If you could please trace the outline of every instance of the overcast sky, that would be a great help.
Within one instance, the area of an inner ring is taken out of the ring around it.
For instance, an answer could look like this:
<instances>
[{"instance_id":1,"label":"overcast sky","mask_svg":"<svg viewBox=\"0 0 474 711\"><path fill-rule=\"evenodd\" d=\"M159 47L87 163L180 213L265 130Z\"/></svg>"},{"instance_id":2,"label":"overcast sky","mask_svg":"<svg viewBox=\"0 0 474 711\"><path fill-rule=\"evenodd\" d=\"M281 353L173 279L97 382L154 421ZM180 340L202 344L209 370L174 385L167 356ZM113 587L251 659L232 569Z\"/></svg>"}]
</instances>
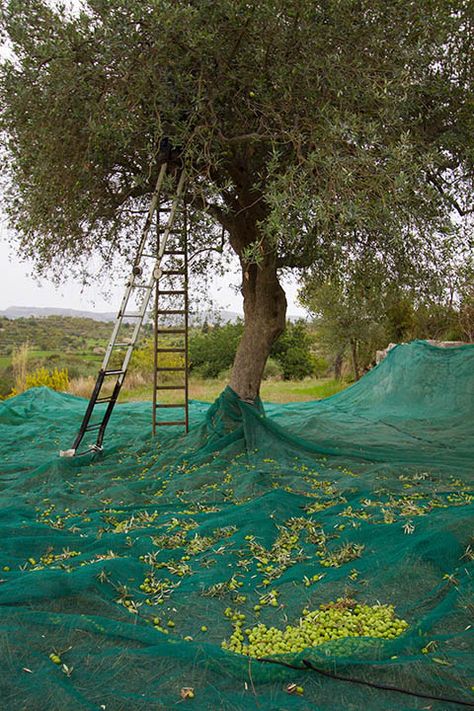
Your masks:
<instances>
[{"instance_id":1,"label":"overcast sky","mask_svg":"<svg viewBox=\"0 0 474 711\"><path fill-rule=\"evenodd\" d=\"M107 274L103 283L97 283L83 290L80 283L68 279L59 289L49 280L37 280L32 273L32 266L20 261L8 244L5 224L3 220L0 224L0 264L2 277L0 283L0 310L14 306L58 307L89 310L108 311L117 309L121 299L123 290L123 279ZM242 313L242 299L240 293L235 293L240 281L237 266L224 278L218 278L213 281L211 297L217 308ZM297 284L293 281L285 284L288 302L288 314L294 316L304 316L306 311L296 304ZM113 288L110 298L104 294L104 288L108 285Z\"/></svg>"}]
</instances>

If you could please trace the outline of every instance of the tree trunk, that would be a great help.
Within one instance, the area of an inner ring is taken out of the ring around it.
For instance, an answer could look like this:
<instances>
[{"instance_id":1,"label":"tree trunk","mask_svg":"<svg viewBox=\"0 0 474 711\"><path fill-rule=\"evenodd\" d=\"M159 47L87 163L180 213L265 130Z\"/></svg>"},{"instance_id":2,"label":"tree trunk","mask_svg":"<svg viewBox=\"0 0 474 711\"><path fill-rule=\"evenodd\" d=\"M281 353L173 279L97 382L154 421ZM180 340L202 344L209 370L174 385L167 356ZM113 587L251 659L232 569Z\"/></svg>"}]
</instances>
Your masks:
<instances>
[{"instance_id":1,"label":"tree trunk","mask_svg":"<svg viewBox=\"0 0 474 711\"><path fill-rule=\"evenodd\" d=\"M263 257L261 263L247 265L241 256L242 274L242 290L244 301L244 332L238 347L231 374L230 387L244 400L253 402L258 397L264 368L272 346L275 341L285 328L287 304L285 294L278 280L275 254L268 254Z\"/></svg>"},{"instance_id":2,"label":"tree trunk","mask_svg":"<svg viewBox=\"0 0 474 711\"><path fill-rule=\"evenodd\" d=\"M342 372L343 358L344 353L345 352L341 351L336 354L336 356L334 362L334 376L336 380L340 380L342 376Z\"/></svg>"},{"instance_id":3,"label":"tree trunk","mask_svg":"<svg viewBox=\"0 0 474 711\"><path fill-rule=\"evenodd\" d=\"M259 229L269 213L262 194L255 187L249 173L247 162L248 145L244 151L236 151L230 168L236 192L224 192L222 197L227 206L227 212L220 212L219 218L223 226L228 232L230 245L239 258L242 271L242 287L244 318L244 331L236 352L229 385L242 401L254 402L258 398L265 365L273 344L285 328L287 304L285 294L279 282L277 271L277 257L273 245L268 243L265 236ZM246 250L260 244L259 263L250 263L246 257Z\"/></svg>"},{"instance_id":4,"label":"tree trunk","mask_svg":"<svg viewBox=\"0 0 474 711\"><path fill-rule=\"evenodd\" d=\"M351 352L353 368L355 380L359 380L360 376L358 360L357 347L357 343L356 339L351 339L350 343L351 347Z\"/></svg>"}]
</instances>

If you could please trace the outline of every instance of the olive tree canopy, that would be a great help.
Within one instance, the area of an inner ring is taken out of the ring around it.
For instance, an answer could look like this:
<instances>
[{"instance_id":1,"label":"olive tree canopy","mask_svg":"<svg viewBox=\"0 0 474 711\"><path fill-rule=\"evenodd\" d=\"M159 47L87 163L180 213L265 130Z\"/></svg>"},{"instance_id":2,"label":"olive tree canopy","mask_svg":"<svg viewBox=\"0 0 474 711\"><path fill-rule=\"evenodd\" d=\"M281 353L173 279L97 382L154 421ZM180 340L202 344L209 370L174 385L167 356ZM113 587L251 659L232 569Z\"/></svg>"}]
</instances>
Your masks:
<instances>
[{"instance_id":1,"label":"olive tree canopy","mask_svg":"<svg viewBox=\"0 0 474 711\"><path fill-rule=\"evenodd\" d=\"M208 221L221 225L242 266L245 329L234 363L231 385L242 398L255 399L270 346L285 326L286 300L278 279L283 269L329 269L361 248L387 263L416 265L456 240L469 213L474 153L472 62L473 17L468 0L391 0L319 0L87 0L74 12L42 0L4 0L1 21L13 53L3 64L0 78L1 122L5 162L6 206L21 254L34 259L38 269L60 272L66 260L77 263L93 252L109 253L111 246L126 251L156 180L161 140L166 137L181 151L189 173L187 192L192 211L201 228ZM195 238L212 248L214 232L211 228Z\"/></svg>"}]
</instances>

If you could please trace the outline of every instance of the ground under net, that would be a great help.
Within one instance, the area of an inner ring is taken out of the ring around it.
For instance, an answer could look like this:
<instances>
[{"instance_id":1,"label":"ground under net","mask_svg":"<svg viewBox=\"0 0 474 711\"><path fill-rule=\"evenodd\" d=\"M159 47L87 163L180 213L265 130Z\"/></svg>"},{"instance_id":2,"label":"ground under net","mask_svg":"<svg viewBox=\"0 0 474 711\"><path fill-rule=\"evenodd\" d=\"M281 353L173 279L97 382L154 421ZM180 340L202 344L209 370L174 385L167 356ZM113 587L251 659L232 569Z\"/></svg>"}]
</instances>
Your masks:
<instances>
[{"instance_id":1,"label":"ground under net","mask_svg":"<svg viewBox=\"0 0 474 711\"><path fill-rule=\"evenodd\" d=\"M422 341L395 347L385 360L352 387L323 401L251 407L227 388L213 405L191 402L191 431L186 437L178 427L160 428L156 439L151 436L150 403L118 404L110 421L103 454L60 460L57 451L71 446L87 401L40 387L0 403L0 708L5 709L64 711L79 709L138 710L183 708L210 709L308 709L331 711L398 709L460 709L474 704L473 647L474 498L468 487L472 484L474 441L474 345L441 350ZM415 696L362 684L357 681L411 691Z\"/></svg>"}]
</instances>

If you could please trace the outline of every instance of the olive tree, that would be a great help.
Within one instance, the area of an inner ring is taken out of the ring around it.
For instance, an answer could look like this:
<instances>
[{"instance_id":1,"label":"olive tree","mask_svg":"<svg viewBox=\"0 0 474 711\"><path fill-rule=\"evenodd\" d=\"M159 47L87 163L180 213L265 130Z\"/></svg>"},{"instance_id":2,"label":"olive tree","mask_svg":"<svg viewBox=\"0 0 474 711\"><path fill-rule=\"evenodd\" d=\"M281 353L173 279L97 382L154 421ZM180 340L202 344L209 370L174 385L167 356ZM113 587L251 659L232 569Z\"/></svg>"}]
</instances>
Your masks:
<instances>
[{"instance_id":1,"label":"olive tree","mask_svg":"<svg viewBox=\"0 0 474 711\"><path fill-rule=\"evenodd\" d=\"M243 400L257 397L266 358L285 324L286 298L280 282L285 270L329 269L364 240L378 253L414 262L451 238L453 213L466 220L473 165L472 17L468 0L391 0L319 0L86 0L72 10L43 0L3 0L2 27L12 52L1 69L0 90L6 205L21 255L34 259L39 270L62 274L65 264L81 264L93 252L127 251L156 180L164 138L175 150L188 172L187 197L200 246L214 248L223 228L226 242L240 259L245 327L232 368L231 386Z\"/></svg>"}]
</instances>

